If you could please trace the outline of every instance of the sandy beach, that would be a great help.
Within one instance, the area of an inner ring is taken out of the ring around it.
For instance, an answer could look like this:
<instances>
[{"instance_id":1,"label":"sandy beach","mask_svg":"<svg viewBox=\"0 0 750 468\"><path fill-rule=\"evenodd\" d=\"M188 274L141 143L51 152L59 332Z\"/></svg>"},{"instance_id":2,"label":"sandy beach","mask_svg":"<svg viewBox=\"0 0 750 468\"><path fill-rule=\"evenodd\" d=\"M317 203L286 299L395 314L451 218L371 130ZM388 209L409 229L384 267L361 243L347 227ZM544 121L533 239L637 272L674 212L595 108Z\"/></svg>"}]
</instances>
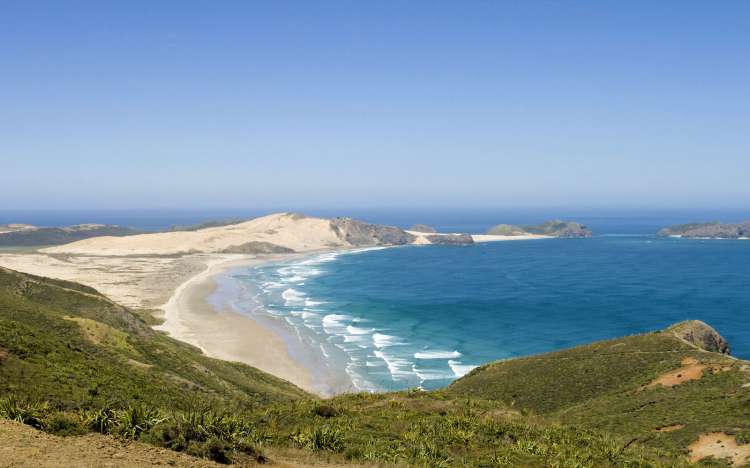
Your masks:
<instances>
[{"instance_id":1,"label":"sandy beach","mask_svg":"<svg viewBox=\"0 0 750 468\"><path fill-rule=\"evenodd\" d=\"M265 323L244 313L240 313L225 305L218 308L208 302L217 287L217 278L234 270L255 267L272 263L294 261L310 255L323 253L328 251L319 251L314 253L265 255L252 258L236 258L216 257L207 262L205 270L188 279L175 289L173 294L162 308L164 323L153 328L167 333L172 337L200 348L206 355L219 359L244 363L289 381L310 392L325 397L353 389L352 382L344 372L330 372L317 350L306 350L280 320L278 323ZM292 348L296 351L296 359L289 353ZM258 302L257 307L264 307Z\"/></svg>"},{"instance_id":2,"label":"sandy beach","mask_svg":"<svg viewBox=\"0 0 750 468\"><path fill-rule=\"evenodd\" d=\"M216 289L215 276L235 268L257 266L264 263L290 260L301 255L270 255L258 258L240 260L219 258L209 262L205 270L182 283L163 307L165 323L153 328L166 332L174 338L198 347L207 355L224 360L242 362L287 380L304 389L319 394L327 393L324 388L314 385L310 371L291 358L287 349L287 343L278 335L251 318L237 313L228 308L216 310L206 300Z\"/></svg>"}]
</instances>

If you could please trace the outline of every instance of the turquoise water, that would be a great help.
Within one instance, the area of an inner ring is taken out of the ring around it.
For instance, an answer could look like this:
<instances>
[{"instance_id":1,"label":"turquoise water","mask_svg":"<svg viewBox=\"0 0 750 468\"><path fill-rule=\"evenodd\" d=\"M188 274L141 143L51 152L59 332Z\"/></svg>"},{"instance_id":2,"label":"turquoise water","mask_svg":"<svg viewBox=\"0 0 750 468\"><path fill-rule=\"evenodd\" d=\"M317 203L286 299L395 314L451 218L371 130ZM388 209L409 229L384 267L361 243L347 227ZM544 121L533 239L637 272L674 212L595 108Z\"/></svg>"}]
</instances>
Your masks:
<instances>
[{"instance_id":1,"label":"turquoise water","mask_svg":"<svg viewBox=\"0 0 750 468\"><path fill-rule=\"evenodd\" d=\"M555 350L593 341L659 329L685 319L702 319L718 329L729 341L736 356L750 358L750 241L660 239L652 236L611 235L585 239L557 239L487 243L470 246L414 246L319 255L288 263L233 272L232 279L247 295L233 305L246 313L252 304L265 304L252 310L284 324L293 354L304 360L318 352L322 361L346 371L357 390L387 390L413 387L440 388L477 365L494 360Z\"/></svg>"}]
</instances>

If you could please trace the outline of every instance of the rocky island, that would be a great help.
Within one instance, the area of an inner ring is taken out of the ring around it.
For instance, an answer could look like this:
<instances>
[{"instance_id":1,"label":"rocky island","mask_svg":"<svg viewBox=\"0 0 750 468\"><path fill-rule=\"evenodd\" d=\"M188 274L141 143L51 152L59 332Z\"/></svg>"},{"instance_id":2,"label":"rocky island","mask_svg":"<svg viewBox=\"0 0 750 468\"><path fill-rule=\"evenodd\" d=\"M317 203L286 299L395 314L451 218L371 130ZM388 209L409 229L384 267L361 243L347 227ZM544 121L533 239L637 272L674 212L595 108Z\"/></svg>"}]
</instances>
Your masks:
<instances>
[{"instance_id":1,"label":"rocky island","mask_svg":"<svg viewBox=\"0 0 750 468\"><path fill-rule=\"evenodd\" d=\"M716 222L698 223L693 223L671 226L660 230L657 235L664 237L699 238L728 239L750 238L750 221L734 224Z\"/></svg>"},{"instance_id":2,"label":"rocky island","mask_svg":"<svg viewBox=\"0 0 750 468\"><path fill-rule=\"evenodd\" d=\"M569 238L588 238L594 234L586 226L576 222L554 220L545 222L539 225L524 226L507 224L500 224L491 228L487 232L488 235L506 236L520 236L532 234L552 237Z\"/></svg>"}]
</instances>

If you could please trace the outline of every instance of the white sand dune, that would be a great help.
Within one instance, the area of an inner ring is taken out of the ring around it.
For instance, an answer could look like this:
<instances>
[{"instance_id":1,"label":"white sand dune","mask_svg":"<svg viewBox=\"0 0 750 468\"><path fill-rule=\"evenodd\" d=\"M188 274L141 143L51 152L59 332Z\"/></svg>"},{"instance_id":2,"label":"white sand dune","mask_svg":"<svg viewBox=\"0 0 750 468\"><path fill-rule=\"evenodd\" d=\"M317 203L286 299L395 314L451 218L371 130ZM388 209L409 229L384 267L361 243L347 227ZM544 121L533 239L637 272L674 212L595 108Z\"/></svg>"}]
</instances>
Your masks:
<instances>
[{"instance_id":1,"label":"white sand dune","mask_svg":"<svg viewBox=\"0 0 750 468\"><path fill-rule=\"evenodd\" d=\"M111 256L152 255L173 255L195 253L220 253L230 248L253 242L265 242L301 252L349 246L332 231L330 220L289 213L280 213L262 217L238 224L187 231L156 233L119 237L106 236L87 239L59 246L43 249L42 252L50 254L65 254Z\"/></svg>"}]
</instances>

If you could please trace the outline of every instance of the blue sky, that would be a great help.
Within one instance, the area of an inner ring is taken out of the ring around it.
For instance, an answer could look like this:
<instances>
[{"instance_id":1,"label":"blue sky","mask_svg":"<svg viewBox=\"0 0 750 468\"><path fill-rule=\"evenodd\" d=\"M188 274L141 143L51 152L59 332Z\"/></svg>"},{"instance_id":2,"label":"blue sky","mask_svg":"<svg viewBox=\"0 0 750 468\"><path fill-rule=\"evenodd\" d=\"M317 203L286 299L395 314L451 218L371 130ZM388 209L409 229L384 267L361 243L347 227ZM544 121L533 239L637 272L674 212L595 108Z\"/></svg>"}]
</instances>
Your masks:
<instances>
[{"instance_id":1,"label":"blue sky","mask_svg":"<svg viewBox=\"0 0 750 468\"><path fill-rule=\"evenodd\" d=\"M187 1L160 2L8 1L0 1L0 209L65 208L286 208L358 206L465 207L742 207L750 192L750 2L638 1L525 2Z\"/></svg>"}]
</instances>

